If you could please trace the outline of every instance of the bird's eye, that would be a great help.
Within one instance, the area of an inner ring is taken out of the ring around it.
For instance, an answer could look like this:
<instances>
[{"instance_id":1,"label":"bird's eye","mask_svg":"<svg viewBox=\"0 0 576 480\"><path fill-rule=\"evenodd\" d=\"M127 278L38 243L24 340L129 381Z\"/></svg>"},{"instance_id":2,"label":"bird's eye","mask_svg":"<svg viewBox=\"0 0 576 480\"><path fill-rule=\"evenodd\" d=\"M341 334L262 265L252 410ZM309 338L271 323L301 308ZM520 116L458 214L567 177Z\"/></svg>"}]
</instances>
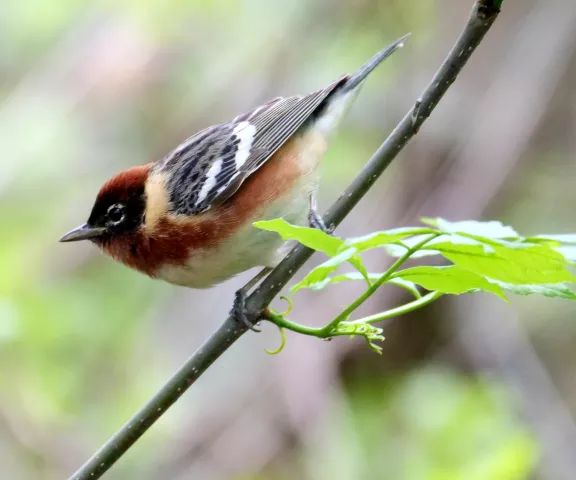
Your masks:
<instances>
[{"instance_id":1,"label":"bird's eye","mask_svg":"<svg viewBox=\"0 0 576 480\"><path fill-rule=\"evenodd\" d=\"M124 207L121 205L113 205L107 210L107 215L110 221L115 224L119 223L123 220L125 215L124 212Z\"/></svg>"}]
</instances>

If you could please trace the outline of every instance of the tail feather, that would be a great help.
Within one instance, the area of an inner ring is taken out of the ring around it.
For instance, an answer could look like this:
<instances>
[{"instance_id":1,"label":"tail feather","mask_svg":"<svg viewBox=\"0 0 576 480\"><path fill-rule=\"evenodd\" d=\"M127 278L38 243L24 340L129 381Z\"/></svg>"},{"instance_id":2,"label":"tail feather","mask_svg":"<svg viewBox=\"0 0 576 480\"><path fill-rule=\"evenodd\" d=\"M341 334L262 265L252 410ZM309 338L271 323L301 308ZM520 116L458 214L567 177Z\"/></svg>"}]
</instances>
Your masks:
<instances>
[{"instance_id":1,"label":"tail feather","mask_svg":"<svg viewBox=\"0 0 576 480\"><path fill-rule=\"evenodd\" d=\"M410 34L405 35L388 46L381 51L359 69L356 73L352 74L343 86L341 91L349 91L354 89L384 60L397 50L403 47L403 43Z\"/></svg>"},{"instance_id":2,"label":"tail feather","mask_svg":"<svg viewBox=\"0 0 576 480\"><path fill-rule=\"evenodd\" d=\"M356 72L350 76L339 86L329 94L318 109L314 113L308 123L319 133L328 139L334 133L341 119L345 114L357 96L360 90L359 86L363 81L382 61L388 57L398 49L402 47L404 40L411 34L408 34L397 40L377 54Z\"/></svg>"}]
</instances>

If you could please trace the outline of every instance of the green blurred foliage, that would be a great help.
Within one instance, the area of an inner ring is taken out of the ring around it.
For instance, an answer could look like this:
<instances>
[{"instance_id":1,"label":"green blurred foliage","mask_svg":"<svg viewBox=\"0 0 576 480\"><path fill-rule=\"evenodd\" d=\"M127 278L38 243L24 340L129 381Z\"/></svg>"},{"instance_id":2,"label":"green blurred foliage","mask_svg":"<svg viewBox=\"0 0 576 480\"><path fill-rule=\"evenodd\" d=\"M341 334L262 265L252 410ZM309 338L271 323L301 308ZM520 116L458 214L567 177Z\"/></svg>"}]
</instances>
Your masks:
<instances>
[{"instance_id":1,"label":"green blurred foliage","mask_svg":"<svg viewBox=\"0 0 576 480\"><path fill-rule=\"evenodd\" d=\"M378 380L373 377L359 376L348 386L349 396L345 404L336 406L330 414L330 431L326 432L322 450L314 454L310 460L311 478L349 479L390 478L406 480L518 480L528 478L538 457L538 447L531 434L516 417L510 405L510 399L501 386L486 379L472 379L444 368L429 366L419 370Z\"/></svg>"}]
</instances>

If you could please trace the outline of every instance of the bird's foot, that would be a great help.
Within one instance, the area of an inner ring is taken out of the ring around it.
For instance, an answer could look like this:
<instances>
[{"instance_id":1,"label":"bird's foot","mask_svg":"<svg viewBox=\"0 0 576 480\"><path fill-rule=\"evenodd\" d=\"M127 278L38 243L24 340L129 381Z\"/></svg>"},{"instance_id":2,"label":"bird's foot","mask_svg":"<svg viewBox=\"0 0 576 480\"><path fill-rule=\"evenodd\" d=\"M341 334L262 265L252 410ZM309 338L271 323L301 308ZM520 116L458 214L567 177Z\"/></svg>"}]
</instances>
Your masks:
<instances>
[{"instance_id":1,"label":"bird's foot","mask_svg":"<svg viewBox=\"0 0 576 480\"><path fill-rule=\"evenodd\" d=\"M308 220L310 227L318 229L331 236L335 228L334 224L327 226L318 213L317 208L317 191L315 188L311 193L309 199L309 205Z\"/></svg>"},{"instance_id":2,"label":"bird's foot","mask_svg":"<svg viewBox=\"0 0 576 480\"><path fill-rule=\"evenodd\" d=\"M251 321L248 316L246 311L246 307L247 291L244 289L239 289L235 294L234 304L230 313L239 323L241 323L251 330L255 332L260 332L261 330L255 327L255 322Z\"/></svg>"},{"instance_id":3,"label":"bird's foot","mask_svg":"<svg viewBox=\"0 0 576 480\"><path fill-rule=\"evenodd\" d=\"M246 310L246 302L248 294L252 288L259 284L262 279L271 271L271 268L267 267L262 270L245 285L235 293L234 303L230 313L236 320L255 332L260 332L260 330L255 327L256 322L250 320Z\"/></svg>"},{"instance_id":4,"label":"bird's foot","mask_svg":"<svg viewBox=\"0 0 576 480\"><path fill-rule=\"evenodd\" d=\"M315 209L310 209L308 217L310 227L318 229L329 235L333 234L335 228L334 224L327 226Z\"/></svg>"}]
</instances>

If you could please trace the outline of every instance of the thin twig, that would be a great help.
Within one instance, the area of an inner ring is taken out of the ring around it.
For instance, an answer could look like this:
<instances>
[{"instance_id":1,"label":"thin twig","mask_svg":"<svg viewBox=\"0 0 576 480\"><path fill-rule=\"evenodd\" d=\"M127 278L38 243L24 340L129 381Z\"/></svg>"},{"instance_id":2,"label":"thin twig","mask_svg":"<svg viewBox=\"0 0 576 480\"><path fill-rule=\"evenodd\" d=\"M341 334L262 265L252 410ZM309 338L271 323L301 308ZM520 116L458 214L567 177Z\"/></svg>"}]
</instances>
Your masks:
<instances>
[{"instance_id":1,"label":"thin twig","mask_svg":"<svg viewBox=\"0 0 576 480\"><path fill-rule=\"evenodd\" d=\"M442 65L423 94L365 166L359 174L326 214L323 219L327 225L338 225L362 198L409 140L414 136L453 82L497 17L501 0L478 0L474 5L467 24ZM139 411L92 457L70 478L74 480L86 480L100 478L148 429L200 376L210 365L248 330L230 316L222 325L153 397L143 408ZM249 319L256 321L267 306L314 252L302 246L296 246L263 282L261 286L248 298L246 304Z\"/></svg>"}]
</instances>

